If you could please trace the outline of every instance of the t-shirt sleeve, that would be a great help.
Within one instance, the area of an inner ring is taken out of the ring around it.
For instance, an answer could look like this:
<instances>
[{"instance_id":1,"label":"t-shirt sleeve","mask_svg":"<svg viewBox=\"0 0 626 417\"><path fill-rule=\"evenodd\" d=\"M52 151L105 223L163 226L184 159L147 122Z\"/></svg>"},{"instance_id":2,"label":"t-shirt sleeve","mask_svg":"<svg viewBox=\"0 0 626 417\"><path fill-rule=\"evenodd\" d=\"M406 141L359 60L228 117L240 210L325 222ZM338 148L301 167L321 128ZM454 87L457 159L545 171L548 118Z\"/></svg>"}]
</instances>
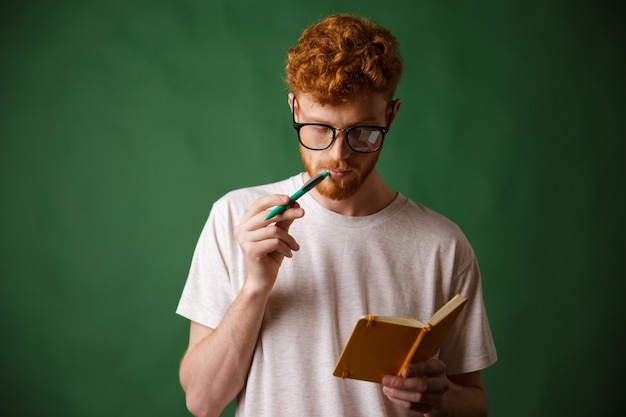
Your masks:
<instances>
[{"instance_id":1,"label":"t-shirt sleeve","mask_svg":"<svg viewBox=\"0 0 626 417\"><path fill-rule=\"evenodd\" d=\"M264 195L272 193L288 193L302 185L300 174L287 180L272 184L235 190L224 195L214 203L199 238L193 255L189 273L180 298L176 313L191 320L216 329L243 285L246 274L242 251L234 235L235 228L255 200Z\"/></svg>"},{"instance_id":2,"label":"t-shirt sleeve","mask_svg":"<svg viewBox=\"0 0 626 417\"><path fill-rule=\"evenodd\" d=\"M466 305L444 341L439 354L439 359L445 362L448 375L452 375L477 371L488 367L497 361L497 355L487 316L482 294L481 276L478 264L468 243L461 257L465 260L460 264L465 265L454 279L451 293L459 293L469 299Z\"/></svg>"},{"instance_id":3,"label":"t-shirt sleeve","mask_svg":"<svg viewBox=\"0 0 626 417\"><path fill-rule=\"evenodd\" d=\"M231 238L232 232L232 222L223 204L219 201L214 204L196 245L187 279L177 308L176 313L188 319L215 329L226 313L234 297L232 274L232 268L228 267L230 258L238 251L238 247L233 247L235 239Z\"/></svg>"}]
</instances>

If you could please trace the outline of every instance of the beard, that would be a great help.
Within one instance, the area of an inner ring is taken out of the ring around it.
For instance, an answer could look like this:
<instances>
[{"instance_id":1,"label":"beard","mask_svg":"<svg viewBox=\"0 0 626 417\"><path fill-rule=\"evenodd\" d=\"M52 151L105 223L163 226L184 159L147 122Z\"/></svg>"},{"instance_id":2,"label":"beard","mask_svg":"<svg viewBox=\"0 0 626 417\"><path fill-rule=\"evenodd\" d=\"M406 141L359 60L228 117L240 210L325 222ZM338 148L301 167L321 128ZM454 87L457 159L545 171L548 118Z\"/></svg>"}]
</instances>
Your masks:
<instances>
[{"instance_id":1,"label":"beard","mask_svg":"<svg viewBox=\"0 0 626 417\"><path fill-rule=\"evenodd\" d=\"M327 179L316 186L316 191L322 196L336 201L348 199L357 193L373 170L378 159L379 152L374 153L371 158L367 158L364 163L360 165L346 160L338 161L333 160L320 162L315 164L307 159L305 153L301 150L301 158L308 175L312 177L325 170L335 169L350 170L354 174L348 179L335 179L330 176Z\"/></svg>"}]
</instances>

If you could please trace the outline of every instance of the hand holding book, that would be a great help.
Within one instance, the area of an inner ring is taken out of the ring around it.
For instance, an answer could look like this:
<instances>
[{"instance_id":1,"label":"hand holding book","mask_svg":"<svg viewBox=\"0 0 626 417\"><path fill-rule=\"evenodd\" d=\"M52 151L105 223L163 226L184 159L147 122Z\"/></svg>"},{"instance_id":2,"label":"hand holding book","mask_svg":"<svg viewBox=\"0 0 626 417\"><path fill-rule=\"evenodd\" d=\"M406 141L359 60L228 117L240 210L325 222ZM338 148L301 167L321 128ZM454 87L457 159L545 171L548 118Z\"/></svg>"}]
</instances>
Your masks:
<instances>
[{"instance_id":1,"label":"hand holding book","mask_svg":"<svg viewBox=\"0 0 626 417\"><path fill-rule=\"evenodd\" d=\"M360 318L357 322L348 341L344 347L335 367L333 374L338 377L356 379L380 383L385 375L400 375L403 369L411 363L431 358L436 354L449 330L452 326L467 301L465 297L458 294L436 312L425 325L412 318L392 316L376 316L370 315Z\"/></svg>"}]
</instances>

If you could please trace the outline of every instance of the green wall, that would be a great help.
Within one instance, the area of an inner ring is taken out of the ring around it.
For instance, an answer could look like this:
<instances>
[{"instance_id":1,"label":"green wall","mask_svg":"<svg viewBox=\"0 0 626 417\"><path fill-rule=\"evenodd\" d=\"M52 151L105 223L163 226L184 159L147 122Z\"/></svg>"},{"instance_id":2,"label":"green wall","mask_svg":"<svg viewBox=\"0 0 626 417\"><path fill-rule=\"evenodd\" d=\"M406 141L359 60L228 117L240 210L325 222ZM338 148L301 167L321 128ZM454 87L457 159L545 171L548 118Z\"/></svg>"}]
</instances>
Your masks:
<instances>
[{"instance_id":1,"label":"green wall","mask_svg":"<svg viewBox=\"0 0 626 417\"><path fill-rule=\"evenodd\" d=\"M43 1L2 2L0 9L0 329L1 344L0 411L9 416L187 416L177 376L177 366L186 346L188 322L174 314L196 240L213 201L229 189L281 179L302 169L281 79L285 54L305 26L330 13L348 11L372 17L396 32L406 61L406 73L397 95L405 102L379 162L382 176L400 191L454 219L466 232L478 255L484 277L484 294L501 360L484 373L494 417L607 415L617 404L619 386L608 382L625 371L616 337L624 330L624 198L625 78L622 12L601 1L358 1L272 2L236 1Z\"/></svg>"}]
</instances>

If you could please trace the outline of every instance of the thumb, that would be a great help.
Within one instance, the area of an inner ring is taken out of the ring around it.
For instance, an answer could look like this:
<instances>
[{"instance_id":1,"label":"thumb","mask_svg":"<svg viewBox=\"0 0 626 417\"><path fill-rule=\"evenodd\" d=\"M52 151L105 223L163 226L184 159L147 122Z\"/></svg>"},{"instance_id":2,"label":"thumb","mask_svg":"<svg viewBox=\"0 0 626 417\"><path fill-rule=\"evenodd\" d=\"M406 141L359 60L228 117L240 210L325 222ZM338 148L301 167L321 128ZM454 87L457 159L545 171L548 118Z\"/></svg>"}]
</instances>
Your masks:
<instances>
[{"instance_id":1,"label":"thumb","mask_svg":"<svg viewBox=\"0 0 626 417\"><path fill-rule=\"evenodd\" d=\"M290 210L296 215L296 217L292 219L279 222L276 223L276 225L286 231L288 231L290 227L296 218L300 218L304 216L305 213L298 203L294 203L290 206Z\"/></svg>"}]
</instances>

